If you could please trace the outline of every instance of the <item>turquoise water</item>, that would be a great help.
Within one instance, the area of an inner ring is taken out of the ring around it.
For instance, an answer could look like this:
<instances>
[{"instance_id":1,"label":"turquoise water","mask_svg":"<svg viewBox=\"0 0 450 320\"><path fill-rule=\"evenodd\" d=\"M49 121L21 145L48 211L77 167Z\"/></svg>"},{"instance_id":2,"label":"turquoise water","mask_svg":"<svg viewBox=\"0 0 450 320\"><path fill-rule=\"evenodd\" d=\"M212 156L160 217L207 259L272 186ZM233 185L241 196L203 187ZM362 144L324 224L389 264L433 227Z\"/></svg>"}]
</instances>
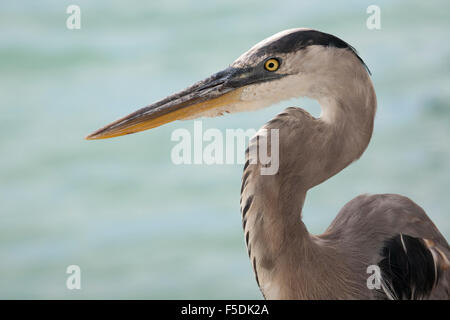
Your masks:
<instances>
[{"instance_id":1,"label":"turquoise water","mask_svg":"<svg viewBox=\"0 0 450 320\"><path fill-rule=\"evenodd\" d=\"M335 1L242 1L153 1L149 5L139 1L39 1L1 2L0 7L0 195L0 298L56 298L69 299L92 298L261 298L248 259L242 233L239 209L239 196L242 165L174 166L169 158L174 143L169 139L174 128L193 128L193 121L172 123L152 131L111 140L87 142L82 138L98 127L182 88L226 66L256 42L283 29L305 26L336 34L356 47L372 71L379 104L374 137L367 151L361 159L332 179L309 192L304 213L305 221L311 232L322 233L342 206L358 194L388 192L407 195L423 206L448 240L450 234L450 179L450 86L449 1L378 1L381 11L382 30L369 31L365 25L368 1L351 1L339 6ZM258 128L286 106L302 106L317 116L320 112L317 103L298 99L252 113L243 113L203 121L203 128ZM74 263L82 269L82 289L69 291L66 287L66 268ZM68 30L65 26L67 5L74 3L81 7L81 30Z\"/></svg>"}]
</instances>

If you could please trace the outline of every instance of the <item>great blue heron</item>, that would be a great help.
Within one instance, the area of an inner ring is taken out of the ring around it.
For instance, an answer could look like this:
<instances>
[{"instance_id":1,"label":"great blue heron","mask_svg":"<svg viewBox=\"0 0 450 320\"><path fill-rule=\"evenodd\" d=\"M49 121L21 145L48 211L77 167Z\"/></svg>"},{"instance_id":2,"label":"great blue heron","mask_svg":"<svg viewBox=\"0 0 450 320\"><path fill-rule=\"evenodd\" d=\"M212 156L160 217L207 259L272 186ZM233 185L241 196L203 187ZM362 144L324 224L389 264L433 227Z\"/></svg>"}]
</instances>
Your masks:
<instances>
[{"instance_id":1,"label":"great blue heron","mask_svg":"<svg viewBox=\"0 0 450 320\"><path fill-rule=\"evenodd\" d=\"M288 108L264 125L264 129L279 129L279 169L275 175L260 175L261 163L251 163L247 152L241 190L241 209L246 243L258 285L264 297L270 299L449 299L450 276L448 259L450 251L448 243L421 207L406 197L394 194L361 195L347 203L324 233L320 235L311 235L300 218L307 191L336 174L360 157L369 143L372 134L376 105L376 97L367 67L352 46L332 35L309 29L291 29L276 34L259 43L243 54L226 69L160 101L139 110L92 133L86 139L101 139L119 136L153 128L172 121L261 108L289 98L304 96L317 100L323 109L318 119L299 108ZM377 266L381 276L378 289L367 285L368 266ZM250 142L250 147L257 145L262 130Z\"/></svg>"}]
</instances>

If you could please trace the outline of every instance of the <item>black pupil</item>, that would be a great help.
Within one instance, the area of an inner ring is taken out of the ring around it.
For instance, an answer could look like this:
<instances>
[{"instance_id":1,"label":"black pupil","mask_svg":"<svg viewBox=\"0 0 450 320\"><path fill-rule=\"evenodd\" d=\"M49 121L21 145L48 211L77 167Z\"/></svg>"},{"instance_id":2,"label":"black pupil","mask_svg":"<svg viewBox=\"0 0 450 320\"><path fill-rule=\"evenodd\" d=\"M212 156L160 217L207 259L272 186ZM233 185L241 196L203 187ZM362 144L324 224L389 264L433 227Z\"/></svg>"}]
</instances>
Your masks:
<instances>
[{"instance_id":1,"label":"black pupil","mask_svg":"<svg viewBox=\"0 0 450 320\"><path fill-rule=\"evenodd\" d=\"M269 66L270 69L274 67L274 63L272 62L270 62L268 66Z\"/></svg>"}]
</instances>

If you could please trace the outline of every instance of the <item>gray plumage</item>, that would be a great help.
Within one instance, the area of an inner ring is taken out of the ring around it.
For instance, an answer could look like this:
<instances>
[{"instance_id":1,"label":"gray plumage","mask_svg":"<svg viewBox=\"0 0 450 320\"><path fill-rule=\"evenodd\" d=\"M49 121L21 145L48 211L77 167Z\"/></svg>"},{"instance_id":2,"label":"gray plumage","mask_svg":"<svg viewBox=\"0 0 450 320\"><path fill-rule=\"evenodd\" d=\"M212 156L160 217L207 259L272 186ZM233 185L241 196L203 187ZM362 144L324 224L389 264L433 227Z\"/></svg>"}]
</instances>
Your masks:
<instances>
[{"instance_id":1,"label":"gray plumage","mask_svg":"<svg viewBox=\"0 0 450 320\"><path fill-rule=\"evenodd\" d=\"M265 129L279 129L280 157L279 172L273 176L259 174L260 164L248 164L244 171L241 198L241 206L249 254L262 294L269 299L379 299L390 298L407 299L412 297L399 296L385 288L381 291L368 289L366 282L369 275L366 271L369 265L377 265L382 258L381 254L386 242L395 236L403 234L431 241L442 255L435 255L435 263L443 274L431 292L424 292L422 298L449 299L449 279L448 264L449 248L445 239L422 209L410 199L396 194L360 195L344 206L325 233L317 236L309 234L301 219L302 209L308 190L336 174L361 156L370 140L376 108L376 97L368 74L352 50L326 48L313 56L304 51L302 59L321 59L333 76L329 81L316 77L314 70L304 78L316 80L305 95L324 102L322 118L315 118L302 109L288 108L266 124ZM338 53L323 53L327 50L342 51ZM346 63L339 62L334 59L347 59ZM250 143L257 144L257 136ZM422 272L419 265L414 272Z\"/></svg>"}]
</instances>

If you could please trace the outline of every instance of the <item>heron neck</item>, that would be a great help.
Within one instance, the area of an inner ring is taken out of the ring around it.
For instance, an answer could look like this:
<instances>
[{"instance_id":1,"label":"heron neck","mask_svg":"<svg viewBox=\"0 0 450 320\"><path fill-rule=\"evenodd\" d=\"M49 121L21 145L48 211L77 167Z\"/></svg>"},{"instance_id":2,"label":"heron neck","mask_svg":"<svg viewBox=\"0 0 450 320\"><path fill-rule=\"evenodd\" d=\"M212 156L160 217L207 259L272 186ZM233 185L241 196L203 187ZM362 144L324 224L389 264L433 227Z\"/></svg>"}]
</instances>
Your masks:
<instances>
[{"instance_id":1,"label":"heron neck","mask_svg":"<svg viewBox=\"0 0 450 320\"><path fill-rule=\"evenodd\" d=\"M290 282L298 290L299 286L293 284L297 281L307 282L314 278L313 273L320 272L323 278L327 278L325 267L337 259L333 259L334 252L332 248L321 242L314 236L309 233L301 218L305 198L308 190L335 175L361 156L368 144L372 134L376 103L375 93L369 79L367 87L362 90L356 90L359 94L346 99L342 96L329 96L318 99L323 111L320 118L314 118L305 111L297 108L288 108L265 126L268 129L279 129L279 172L272 176L258 174L259 165L250 165L244 170L243 185L241 195L241 202L244 230L250 258L262 292L269 298L281 297L288 298L293 294L298 298L304 298L306 293L280 292L281 288L288 290ZM300 287L308 287L313 294L314 283L301 283ZM281 281L284 286L276 286Z\"/></svg>"}]
</instances>

